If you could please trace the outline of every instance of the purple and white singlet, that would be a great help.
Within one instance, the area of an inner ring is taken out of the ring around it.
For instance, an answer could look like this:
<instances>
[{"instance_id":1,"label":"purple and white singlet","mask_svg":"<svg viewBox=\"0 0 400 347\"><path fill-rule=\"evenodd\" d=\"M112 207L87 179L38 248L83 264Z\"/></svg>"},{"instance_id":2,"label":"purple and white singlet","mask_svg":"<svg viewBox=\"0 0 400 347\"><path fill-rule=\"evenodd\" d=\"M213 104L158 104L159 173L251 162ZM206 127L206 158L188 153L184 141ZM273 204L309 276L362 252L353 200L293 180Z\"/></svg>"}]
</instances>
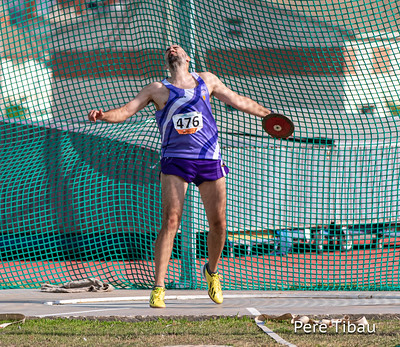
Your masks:
<instances>
[{"instance_id":1,"label":"purple and white singlet","mask_svg":"<svg viewBox=\"0 0 400 347\"><path fill-rule=\"evenodd\" d=\"M165 79L161 82L170 90L169 98L166 105L162 110L156 111L156 119L161 136L162 144L162 158L169 157L192 159L210 159L221 160L220 147L218 141L218 132L216 122L211 109L209 92L205 83L197 73L192 73L192 76L197 80L198 84L194 89L181 89L174 86Z\"/></svg>"}]
</instances>

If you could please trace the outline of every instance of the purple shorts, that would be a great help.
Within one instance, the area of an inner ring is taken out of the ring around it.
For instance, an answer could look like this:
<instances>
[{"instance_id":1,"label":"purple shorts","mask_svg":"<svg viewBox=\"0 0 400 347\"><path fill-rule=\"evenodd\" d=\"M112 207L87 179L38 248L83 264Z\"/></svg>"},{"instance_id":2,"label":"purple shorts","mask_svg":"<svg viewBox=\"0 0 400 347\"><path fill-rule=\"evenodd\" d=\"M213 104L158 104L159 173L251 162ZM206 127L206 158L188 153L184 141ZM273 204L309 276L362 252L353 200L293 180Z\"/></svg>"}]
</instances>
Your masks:
<instances>
[{"instance_id":1,"label":"purple shorts","mask_svg":"<svg viewBox=\"0 0 400 347\"><path fill-rule=\"evenodd\" d=\"M229 171L228 167L220 160L196 159L189 159L181 158L167 157L161 159L161 171L163 174L179 176L189 183L193 182L197 186L206 181L214 181L227 175Z\"/></svg>"}]
</instances>

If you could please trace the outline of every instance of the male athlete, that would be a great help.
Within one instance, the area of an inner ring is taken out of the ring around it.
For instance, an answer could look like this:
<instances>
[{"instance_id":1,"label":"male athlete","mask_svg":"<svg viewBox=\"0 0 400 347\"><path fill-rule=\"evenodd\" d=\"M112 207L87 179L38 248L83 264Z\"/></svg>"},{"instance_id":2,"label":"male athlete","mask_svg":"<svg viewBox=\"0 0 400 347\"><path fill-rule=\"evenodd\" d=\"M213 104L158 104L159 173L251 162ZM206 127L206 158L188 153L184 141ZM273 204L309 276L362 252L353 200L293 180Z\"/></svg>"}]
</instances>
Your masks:
<instances>
[{"instance_id":1,"label":"male athlete","mask_svg":"<svg viewBox=\"0 0 400 347\"><path fill-rule=\"evenodd\" d=\"M239 110L262 118L271 113L271 111L247 97L241 96L228 88L213 74L208 72L189 73L190 58L180 45L172 45L165 52L166 63L171 75L162 81L149 84L140 91L134 99L122 107L104 112L100 110L92 110L89 114L89 120L93 122L100 120L113 123L123 122L151 103L157 108L155 115L162 141L161 156L162 225L155 243L155 282L150 298L150 306L154 308L165 308L164 295L165 297L164 281L172 251L174 239L181 221L185 196L189 183L193 182L198 188L204 205L209 225L207 244L209 257L208 262L201 270L208 284L208 294L213 301L219 304L223 302L223 298L217 266L226 240L226 198L225 177L229 170L221 159L217 127L210 105L211 97L214 96L223 102Z\"/></svg>"}]
</instances>

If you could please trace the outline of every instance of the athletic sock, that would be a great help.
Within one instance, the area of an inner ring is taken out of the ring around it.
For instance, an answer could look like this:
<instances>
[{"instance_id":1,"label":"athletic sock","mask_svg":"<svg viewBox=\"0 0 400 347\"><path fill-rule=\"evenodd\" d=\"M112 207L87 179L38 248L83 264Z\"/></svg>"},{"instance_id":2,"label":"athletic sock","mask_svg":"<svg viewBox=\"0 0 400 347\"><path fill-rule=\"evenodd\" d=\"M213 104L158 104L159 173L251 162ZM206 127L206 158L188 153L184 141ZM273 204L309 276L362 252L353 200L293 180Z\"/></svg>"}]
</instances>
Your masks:
<instances>
[{"instance_id":1,"label":"athletic sock","mask_svg":"<svg viewBox=\"0 0 400 347\"><path fill-rule=\"evenodd\" d=\"M206 266L207 272L211 275L218 273L216 272L218 271L212 272L210 271L209 267L209 263L207 263Z\"/></svg>"}]
</instances>

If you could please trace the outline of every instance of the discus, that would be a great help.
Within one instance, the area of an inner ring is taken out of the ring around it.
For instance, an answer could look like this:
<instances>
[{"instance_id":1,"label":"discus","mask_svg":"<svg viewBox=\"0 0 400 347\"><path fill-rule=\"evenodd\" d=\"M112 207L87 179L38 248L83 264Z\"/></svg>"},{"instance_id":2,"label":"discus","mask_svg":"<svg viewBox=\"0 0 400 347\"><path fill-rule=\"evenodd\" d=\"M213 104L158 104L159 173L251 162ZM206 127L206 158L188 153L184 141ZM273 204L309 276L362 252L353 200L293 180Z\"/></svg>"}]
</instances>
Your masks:
<instances>
[{"instance_id":1,"label":"discus","mask_svg":"<svg viewBox=\"0 0 400 347\"><path fill-rule=\"evenodd\" d=\"M294 125L292 121L287 117L281 114L275 113L271 113L263 118L262 122L262 126L265 131L271 136L275 138L287 138L293 134L294 130Z\"/></svg>"}]
</instances>

